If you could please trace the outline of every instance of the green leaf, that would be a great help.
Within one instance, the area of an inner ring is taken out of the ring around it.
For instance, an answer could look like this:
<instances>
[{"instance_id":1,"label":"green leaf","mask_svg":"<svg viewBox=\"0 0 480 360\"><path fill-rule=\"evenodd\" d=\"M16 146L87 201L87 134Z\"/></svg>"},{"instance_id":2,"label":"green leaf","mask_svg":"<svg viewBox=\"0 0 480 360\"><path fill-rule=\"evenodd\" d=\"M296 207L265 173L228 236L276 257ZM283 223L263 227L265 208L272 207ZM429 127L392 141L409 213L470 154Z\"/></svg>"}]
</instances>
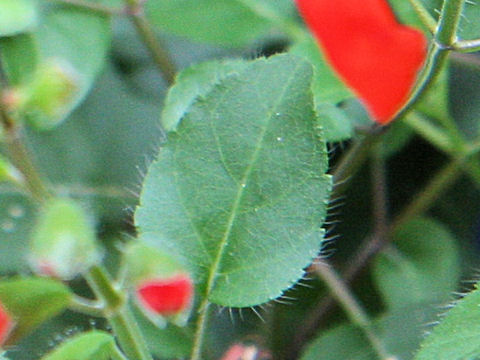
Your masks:
<instances>
[{"instance_id":1,"label":"green leaf","mask_svg":"<svg viewBox=\"0 0 480 360\"><path fill-rule=\"evenodd\" d=\"M290 48L289 52L305 59L313 65L314 69L313 85L312 87L315 103L319 104L323 102L336 103L352 97L354 96L346 86L338 77L334 72L324 57L318 45L314 39L309 36L308 38L296 43Z\"/></svg>"},{"instance_id":2,"label":"green leaf","mask_svg":"<svg viewBox=\"0 0 480 360\"><path fill-rule=\"evenodd\" d=\"M267 32L270 27L269 22L257 13L241 0L158 0L146 2L147 14L154 24L164 31L187 37L193 40L228 46L243 46L258 36Z\"/></svg>"},{"instance_id":3,"label":"green leaf","mask_svg":"<svg viewBox=\"0 0 480 360\"><path fill-rule=\"evenodd\" d=\"M16 325L8 341L13 343L18 339L45 321L61 312L69 305L72 294L69 289L61 283L50 279L42 278L18 278L0 281L0 300L7 310L13 317L16 321Z\"/></svg>"},{"instance_id":4,"label":"green leaf","mask_svg":"<svg viewBox=\"0 0 480 360\"><path fill-rule=\"evenodd\" d=\"M412 358L412 354L417 348L424 334L424 325L432 319L434 307L421 307L415 306L398 309L379 318L374 321L374 329L375 333L383 343L388 353L395 359L407 360ZM337 360L341 359L356 360L377 360L378 356L374 351L362 330L353 326L348 324L339 326L323 333L309 345L300 360Z\"/></svg>"},{"instance_id":5,"label":"green leaf","mask_svg":"<svg viewBox=\"0 0 480 360\"><path fill-rule=\"evenodd\" d=\"M475 39L480 38L480 21L477 20L480 19L480 4L476 1L465 1L463 14L462 15L462 19L460 23L459 30L459 38L466 40L471 40Z\"/></svg>"},{"instance_id":6,"label":"green leaf","mask_svg":"<svg viewBox=\"0 0 480 360\"><path fill-rule=\"evenodd\" d=\"M321 103L316 106L316 110L318 117L318 124L323 130L326 140L330 142L336 142L346 140L352 137L353 133L353 126L351 121L341 109L329 103Z\"/></svg>"},{"instance_id":7,"label":"green leaf","mask_svg":"<svg viewBox=\"0 0 480 360\"><path fill-rule=\"evenodd\" d=\"M430 335L423 341L421 348L414 360L456 360L477 359L480 355L480 292L477 284L476 289L459 301L445 316L442 322L434 328Z\"/></svg>"},{"instance_id":8,"label":"green leaf","mask_svg":"<svg viewBox=\"0 0 480 360\"><path fill-rule=\"evenodd\" d=\"M142 239L176 256L184 262L209 300L218 304L238 307L256 305L277 297L303 275L303 269L317 254L324 234L321 227L331 186L331 178L324 174L327 168L327 155L324 143L317 136L316 121L310 89L311 67L301 59L286 55L252 62L243 73L225 78L207 95L195 103L183 118L176 132L171 134L157 161L153 163L148 172L135 218Z\"/></svg>"},{"instance_id":9,"label":"green leaf","mask_svg":"<svg viewBox=\"0 0 480 360\"><path fill-rule=\"evenodd\" d=\"M170 131L175 130L180 120L197 98L207 94L213 87L226 77L233 74L237 74L247 66L248 62L239 60L231 60L227 61L216 61L208 62L193 66L184 70L177 76L175 84L170 89L166 98L162 114L162 125L166 131Z\"/></svg>"},{"instance_id":10,"label":"green leaf","mask_svg":"<svg viewBox=\"0 0 480 360\"><path fill-rule=\"evenodd\" d=\"M11 36L25 31L35 25L37 20L37 15L36 2L32 0L2 0L0 3L0 36Z\"/></svg>"},{"instance_id":11,"label":"green leaf","mask_svg":"<svg viewBox=\"0 0 480 360\"><path fill-rule=\"evenodd\" d=\"M91 331L91 332L79 334L68 340L53 351L42 358L42 360L107 360L111 359L111 355L115 348L115 339L110 334L99 331Z\"/></svg>"},{"instance_id":12,"label":"green leaf","mask_svg":"<svg viewBox=\"0 0 480 360\"><path fill-rule=\"evenodd\" d=\"M417 303L443 303L457 287L460 275L460 259L455 240L450 232L442 224L427 218L420 218L408 223L399 229L394 235L392 245L376 257L373 272L377 286L389 308L397 308Z\"/></svg>"}]
</instances>

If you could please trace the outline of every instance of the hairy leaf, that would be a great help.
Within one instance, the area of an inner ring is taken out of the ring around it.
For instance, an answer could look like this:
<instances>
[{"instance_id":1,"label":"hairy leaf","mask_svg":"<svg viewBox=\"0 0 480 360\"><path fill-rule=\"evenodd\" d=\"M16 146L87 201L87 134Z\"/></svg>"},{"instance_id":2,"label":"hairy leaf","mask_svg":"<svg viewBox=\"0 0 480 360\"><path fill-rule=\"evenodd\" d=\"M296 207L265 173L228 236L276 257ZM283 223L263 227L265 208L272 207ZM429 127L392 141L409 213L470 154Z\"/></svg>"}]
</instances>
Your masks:
<instances>
[{"instance_id":1,"label":"hairy leaf","mask_svg":"<svg viewBox=\"0 0 480 360\"><path fill-rule=\"evenodd\" d=\"M171 133L156 162L150 167L135 218L142 239L174 254L186 264L210 301L223 305L242 307L262 303L278 296L297 281L303 274L303 269L318 252L323 235L322 226L332 179L324 174L328 165L325 143L318 138L310 89L311 69L307 63L296 57L283 55L253 62L242 74L229 76L215 86L209 94L197 101L183 118L175 133Z\"/></svg>"},{"instance_id":2,"label":"hairy leaf","mask_svg":"<svg viewBox=\"0 0 480 360\"><path fill-rule=\"evenodd\" d=\"M198 97L205 95L219 82L226 77L232 74L238 73L244 69L248 63L240 60L231 60L229 61L214 61L195 65L182 71L177 77L174 86L171 87L166 98L162 114L162 125L166 131L170 131L174 130L183 116Z\"/></svg>"},{"instance_id":3,"label":"hairy leaf","mask_svg":"<svg viewBox=\"0 0 480 360\"><path fill-rule=\"evenodd\" d=\"M477 359L480 355L480 316L480 292L476 289L461 300L446 315L444 320L434 328L432 332L425 340L422 344L421 349L416 356L414 360L454 360Z\"/></svg>"}]
</instances>

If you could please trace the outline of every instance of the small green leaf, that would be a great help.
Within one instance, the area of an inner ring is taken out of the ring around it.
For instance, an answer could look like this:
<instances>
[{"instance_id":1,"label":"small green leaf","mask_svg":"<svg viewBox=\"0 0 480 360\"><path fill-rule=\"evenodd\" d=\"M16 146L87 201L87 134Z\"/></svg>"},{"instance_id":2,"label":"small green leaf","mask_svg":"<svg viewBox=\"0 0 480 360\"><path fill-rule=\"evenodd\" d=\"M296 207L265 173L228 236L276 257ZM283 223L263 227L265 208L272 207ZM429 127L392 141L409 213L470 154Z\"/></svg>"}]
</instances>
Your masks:
<instances>
[{"instance_id":1,"label":"small green leaf","mask_svg":"<svg viewBox=\"0 0 480 360\"><path fill-rule=\"evenodd\" d=\"M99 331L91 331L91 332L79 334L62 344L50 353L43 357L42 360L107 360L111 359L111 355L115 348L115 340L111 334Z\"/></svg>"},{"instance_id":2,"label":"small green leaf","mask_svg":"<svg viewBox=\"0 0 480 360\"><path fill-rule=\"evenodd\" d=\"M19 278L0 281L0 300L7 310L12 316L17 323L8 341L13 343L21 337L45 321L61 312L67 307L70 302L72 294L66 286L59 282L50 279L38 278Z\"/></svg>"},{"instance_id":3,"label":"small green leaf","mask_svg":"<svg viewBox=\"0 0 480 360\"><path fill-rule=\"evenodd\" d=\"M158 0L146 2L147 15L161 30L188 37L192 40L227 46L243 46L258 36L267 32L271 24L241 0Z\"/></svg>"},{"instance_id":4,"label":"small green leaf","mask_svg":"<svg viewBox=\"0 0 480 360\"><path fill-rule=\"evenodd\" d=\"M210 301L227 306L250 306L265 302L280 295L303 275L303 269L317 255L323 236L322 224L331 187L331 178L325 174L328 165L325 144L317 135L316 120L310 88L312 71L308 63L296 57L282 55L252 62L242 73L225 78L208 94L194 104L183 118L175 133L171 133L156 162L149 169L135 217L141 239L171 253L185 263Z\"/></svg>"},{"instance_id":5,"label":"small green leaf","mask_svg":"<svg viewBox=\"0 0 480 360\"><path fill-rule=\"evenodd\" d=\"M423 342L420 350L414 360L454 360L477 359L480 355L480 292L477 284L476 289L459 301L445 316L441 323L435 327L431 333Z\"/></svg>"},{"instance_id":6,"label":"small green leaf","mask_svg":"<svg viewBox=\"0 0 480 360\"><path fill-rule=\"evenodd\" d=\"M319 104L323 102L333 103L337 103L346 99L353 97L352 93L340 79L339 79L323 56L319 46L313 38L309 36L308 38L296 43L291 47L289 52L305 59L313 65L314 69L313 85L312 87L315 103Z\"/></svg>"},{"instance_id":7,"label":"small green leaf","mask_svg":"<svg viewBox=\"0 0 480 360\"><path fill-rule=\"evenodd\" d=\"M424 335L424 327L433 317L434 306L425 306L421 307L417 305L398 309L374 320L374 329L375 333L384 345L389 355L394 359L411 359L413 353L418 347ZM323 333L309 345L300 360L338 360L342 359L355 360L376 360L380 358L374 351L363 331L350 324L338 326Z\"/></svg>"},{"instance_id":8,"label":"small green leaf","mask_svg":"<svg viewBox=\"0 0 480 360\"><path fill-rule=\"evenodd\" d=\"M25 31L32 27L37 22L37 15L36 2L33 0L2 0L0 3L0 36L11 36Z\"/></svg>"},{"instance_id":9,"label":"small green leaf","mask_svg":"<svg viewBox=\"0 0 480 360\"><path fill-rule=\"evenodd\" d=\"M460 275L460 263L458 250L453 235L441 224L431 219L423 218L412 221L401 228L394 234L392 245L376 257L373 272L377 284L389 308L398 308L417 303L443 303L457 287Z\"/></svg>"},{"instance_id":10,"label":"small green leaf","mask_svg":"<svg viewBox=\"0 0 480 360\"><path fill-rule=\"evenodd\" d=\"M175 130L180 120L188 110L189 108L196 99L208 93L216 84L229 75L236 74L245 68L248 62L239 60L230 60L228 61L216 61L208 62L193 66L184 70L177 76L175 84L170 89L167 95L162 113L162 125L166 131L170 131Z\"/></svg>"}]
</instances>

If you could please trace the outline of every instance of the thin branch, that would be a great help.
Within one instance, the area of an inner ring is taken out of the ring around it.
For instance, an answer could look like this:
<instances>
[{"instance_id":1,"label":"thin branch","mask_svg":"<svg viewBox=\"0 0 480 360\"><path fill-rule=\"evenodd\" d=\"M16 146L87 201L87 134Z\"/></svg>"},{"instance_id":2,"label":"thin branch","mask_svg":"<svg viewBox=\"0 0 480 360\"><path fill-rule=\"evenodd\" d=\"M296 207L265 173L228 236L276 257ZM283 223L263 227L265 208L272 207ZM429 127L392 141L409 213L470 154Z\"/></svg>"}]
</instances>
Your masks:
<instances>
[{"instance_id":1,"label":"thin branch","mask_svg":"<svg viewBox=\"0 0 480 360\"><path fill-rule=\"evenodd\" d=\"M460 40L455 42L452 46L455 51L467 53L480 51L480 39L477 39L473 40Z\"/></svg>"},{"instance_id":2,"label":"thin branch","mask_svg":"<svg viewBox=\"0 0 480 360\"><path fill-rule=\"evenodd\" d=\"M419 0L408 0L412 6L415 10L418 16L422 22L432 34L434 34L436 30L437 26L437 22L432 16L430 13Z\"/></svg>"},{"instance_id":3,"label":"thin branch","mask_svg":"<svg viewBox=\"0 0 480 360\"><path fill-rule=\"evenodd\" d=\"M140 37L147 48L154 62L166 81L168 85L172 85L174 83L176 72L177 72L174 63L169 54L165 49L165 47L156 36L152 26L145 15L143 5L143 1L139 0L125 0L127 8L128 15L135 27Z\"/></svg>"},{"instance_id":4,"label":"thin branch","mask_svg":"<svg viewBox=\"0 0 480 360\"><path fill-rule=\"evenodd\" d=\"M374 330L373 325L364 309L361 306L347 286L341 279L332 267L326 264L320 262L312 265L312 268L315 273L328 287L332 295L342 307L352 324L358 326L364 333L379 358L385 360L391 359L391 357L382 341L377 335Z\"/></svg>"}]
</instances>

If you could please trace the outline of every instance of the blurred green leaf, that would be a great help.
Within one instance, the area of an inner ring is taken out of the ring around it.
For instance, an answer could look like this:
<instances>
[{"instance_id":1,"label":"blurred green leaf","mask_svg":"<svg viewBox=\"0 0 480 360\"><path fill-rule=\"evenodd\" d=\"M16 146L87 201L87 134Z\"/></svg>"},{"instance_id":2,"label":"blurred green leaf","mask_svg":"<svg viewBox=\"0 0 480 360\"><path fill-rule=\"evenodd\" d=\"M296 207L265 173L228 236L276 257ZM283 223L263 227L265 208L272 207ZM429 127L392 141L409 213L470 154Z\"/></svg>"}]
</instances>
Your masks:
<instances>
[{"instance_id":1,"label":"blurred green leaf","mask_svg":"<svg viewBox=\"0 0 480 360\"><path fill-rule=\"evenodd\" d=\"M16 322L13 332L7 341L13 343L46 320L58 314L66 308L70 302L72 294L68 288L60 282L44 278L18 278L0 281L0 300L7 310L12 316Z\"/></svg>"},{"instance_id":2,"label":"blurred green leaf","mask_svg":"<svg viewBox=\"0 0 480 360\"><path fill-rule=\"evenodd\" d=\"M16 85L21 83L28 88L28 77L33 71L35 61L35 67L51 60L52 58L69 64L79 76L78 81L79 90L71 100L68 108L59 115L58 122L64 119L83 99L92 86L93 82L103 67L110 44L110 23L109 18L98 14L73 7L51 6L44 4L42 8L42 17L38 28L30 33L32 38L24 37L14 37L1 46L3 63L7 64L6 70L11 83ZM24 73L21 69L25 64L30 71ZM29 54L37 54L38 50L38 56Z\"/></svg>"},{"instance_id":3,"label":"blurred green leaf","mask_svg":"<svg viewBox=\"0 0 480 360\"><path fill-rule=\"evenodd\" d=\"M0 188L0 202L2 206L0 206L0 274L11 274L28 270L27 256L30 240L31 230L34 223L34 215L35 207L27 198L22 195L8 192L8 187Z\"/></svg>"},{"instance_id":4,"label":"blurred green leaf","mask_svg":"<svg viewBox=\"0 0 480 360\"><path fill-rule=\"evenodd\" d=\"M246 44L262 34L266 33L270 27L269 22L241 0L159 0L146 2L147 14L154 24L162 30L187 37L193 40L228 46L241 46Z\"/></svg>"},{"instance_id":5,"label":"blurred green leaf","mask_svg":"<svg viewBox=\"0 0 480 360\"><path fill-rule=\"evenodd\" d=\"M398 359L407 360L412 359L413 355L424 335L424 325L432 320L434 307L423 306L425 307L416 306L412 307L400 308L381 317L374 321L374 329L375 333L380 339L393 359ZM351 325L341 325L323 333L309 345L300 360L337 360L341 359L356 360L377 360L378 356L374 351L362 330Z\"/></svg>"},{"instance_id":6,"label":"blurred green leaf","mask_svg":"<svg viewBox=\"0 0 480 360\"><path fill-rule=\"evenodd\" d=\"M135 315L150 350L152 354L160 358L186 358L190 355L193 341L193 333L187 328L183 327L179 327L170 323L165 328L161 328L157 326L151 321L146 318L140 310L136 309Z\"/></svg>"},{"instance_id":7,"label":"blurred green leaf","mask_svg":"<svg viewBox=\"0 0 480 360\"><path fill-rule=\"evenodd\" d=\"M354 129L351 122L344 112L339 108L332 104L326 103L321 103L316 106L316 110L318 117L318 124L322 129L326 140L330 142L336 142L346 140L352 137Z\"/></svg>"},{"instance_id":8,"label":"blurred green leaf","mask_svg":"<svg viewBox=\"0 0 480 360\"><path fill-rule=\"evenodd\" d=\"M454 237L442 224L434 220L426 218L419 218L403 226L394 234L392 245L385 250L376 257L373 270L375 281L388 307L392 309L404 307L416 303L442 303L448 299L450 294L457 288L460 275L460 258Z\"/></svg>"},{"instance_id":9,"label":"blurred green leaf","mask_svg":"<svg viewBox=\"0 0 480 360\"><path fill-rule=\"evenodd\" d=\"M171 133L156 162L150 167L135 218L142 239L176 256L184 262L195 277L198 284L205 288L209 277L215 279L207 295L211 301L223 305L243 307L262 303L280 295L303 275L303 269L316 255L323 237L321 225L324 218L331 185L331 178L325 175L327 160L325 145L316 135L315 124L316 118L310 91L311 67L304 61L296 57L284 55L253 62L242 73L225 78L207 95L192 106L175 133Z\"/></svg>"},{"instance_id":10,"label":"blurred green leaf","mask_svg":"<svg viewBox=\"0 0 480 360\"><path fill-rule=\"evenodd\" d=\"M42 360L107 360L111 359L111 355L115 347L115 340L111 334L99 331L91 331L91 332L79 334L59 346L53 351L42 358Z\"/></svg>"},{"instance_id":11,"label":"blurred green leaf","mask_svg":"<svg viewBox=\"0 0 480 360\"><path fill-rule=\"evenodd\" d=\"M476 289L457 302L455 306L447 313L439 325L435 326L432 332L423 342L420 350L414 360L454 360L477 359L480 355L480 291Z\"/></svg>"},{"instance_id":12,"label":"blurred green leaf","mask_svg":"<svg viewBox=\"0 0 480 360\"><path fill-rule=\"evenodd\" d=\"M193 66L184 70L177 76L175 84L170 89L166 98L162 113L162 125L166 131L170 131L175 130L182 117L187 113L190 107L196 99L205 95L218 83L225 78L233 74L237 74L247 66L248 62L240 60L230 60L226 61L216 61L208 62Z\"/></svg>"},{"instance_id":13,"label":"blurred green leaf","mask_svg":"<svg viewBox=\"0 0 480 360\"><path fill-rule=\"evenodd\" d=\"M353 97L352 93L340 79L336 75L324 57L317 43L311 36L303 40L296 43L290 48L289 52L305 59L313 65L314 69L314 73L312 89L313 91L315 103L319 104L323 102L337 103L346 99Z\"/></svg>"},{"instance_id":14,"label":"blurred green leaf","mask_svg":"<svg viewBox=\"0 0 480 360\"><path fill-rule=\"evenodd\" d=\"M36 1L32 0L2 0L0 3L0 36L11 36L25 31L35 25L37 20L37 14Z\"/></svg>"}]
</instances>

